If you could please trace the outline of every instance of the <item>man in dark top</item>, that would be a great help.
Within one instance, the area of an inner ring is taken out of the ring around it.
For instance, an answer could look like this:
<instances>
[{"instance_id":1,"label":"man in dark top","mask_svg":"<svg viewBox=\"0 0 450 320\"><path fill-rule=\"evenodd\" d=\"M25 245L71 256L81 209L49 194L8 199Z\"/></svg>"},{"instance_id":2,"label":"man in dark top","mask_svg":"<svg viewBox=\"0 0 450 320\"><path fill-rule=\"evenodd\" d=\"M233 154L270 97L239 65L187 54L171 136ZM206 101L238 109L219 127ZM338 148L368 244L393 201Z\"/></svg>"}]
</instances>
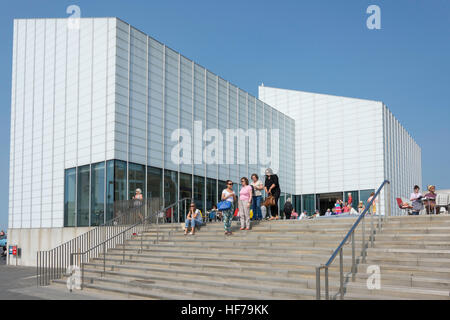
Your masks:
<instances>
[{"instance_id":1,"label":"man in dark top","mask_svg":"<svg viewBox=\"0 0 450 320\"><path fill-rule=\"evenodd\" d=\"M293 206L291 202L291 198L288 198L285 203L283 211L284 211L287 220L291 218L291 214L293 210Z\"/></svg>"},{"instance_id":2,"label":"man in dark top","mask_svg":"<svg viewBox=\"0 0 450 320\"><path fill-rule=\"evenodd\" d=\"M270 207L271 214L271 218L269 220L279 219L278 214L278 201L281 192L278 180L278 176L274 174L273 173L272 169L268 168L265 172L266 177L265 180L265 191L268 195L272 195L275 199L275 205Z\"/></svg>"}]
</instances>

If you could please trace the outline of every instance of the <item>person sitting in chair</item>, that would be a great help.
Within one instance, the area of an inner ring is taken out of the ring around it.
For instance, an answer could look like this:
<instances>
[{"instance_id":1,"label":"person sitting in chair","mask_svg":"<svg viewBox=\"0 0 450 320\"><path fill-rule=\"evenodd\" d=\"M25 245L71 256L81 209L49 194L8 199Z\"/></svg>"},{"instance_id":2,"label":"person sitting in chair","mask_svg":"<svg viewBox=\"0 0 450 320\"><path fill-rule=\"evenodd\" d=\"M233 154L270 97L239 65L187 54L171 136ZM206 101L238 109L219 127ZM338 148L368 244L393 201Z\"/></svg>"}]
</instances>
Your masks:
<instances>
[{"instance_id":1,"label":"person sitting in chair","mask_svg":"<svg viewBox=\"0 0 450 320\"><path fill-rule=\"evenodd\" d=\"M187 235L188 230L189 226L191 226L191 230L190 234L193 235L195 234L195 227L197 226L201 226L203 223L201 213L199 209L197 209L195 203L191 203L189 211L186 217L185 228L184 232L185 231L184 235Z\"/></svg>"}]
</instances>

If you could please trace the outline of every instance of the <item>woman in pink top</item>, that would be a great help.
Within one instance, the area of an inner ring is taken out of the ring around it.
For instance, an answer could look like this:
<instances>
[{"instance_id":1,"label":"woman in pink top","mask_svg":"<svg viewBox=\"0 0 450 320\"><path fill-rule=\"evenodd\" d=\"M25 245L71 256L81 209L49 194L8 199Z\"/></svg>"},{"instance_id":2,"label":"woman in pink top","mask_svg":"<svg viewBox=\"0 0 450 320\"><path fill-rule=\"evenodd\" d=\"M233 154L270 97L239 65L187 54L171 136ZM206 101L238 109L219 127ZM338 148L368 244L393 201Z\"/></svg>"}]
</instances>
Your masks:
<instances>
[{"instance_id":1,"label":"woman in pink top","mask_svg":"<svg viewBox=\"0 0 450 320\"><path fill-rule=\"evenodd\" d=\"M242 187L241 187L238 205L239 209L240 218L241 226L240 230L245 230L243 229L249 230L250 228L250 206L252 199L252 188L249 184L248 178L244 177L242 178L241 179L241 183Z\"/></svg>"}]
</instances>

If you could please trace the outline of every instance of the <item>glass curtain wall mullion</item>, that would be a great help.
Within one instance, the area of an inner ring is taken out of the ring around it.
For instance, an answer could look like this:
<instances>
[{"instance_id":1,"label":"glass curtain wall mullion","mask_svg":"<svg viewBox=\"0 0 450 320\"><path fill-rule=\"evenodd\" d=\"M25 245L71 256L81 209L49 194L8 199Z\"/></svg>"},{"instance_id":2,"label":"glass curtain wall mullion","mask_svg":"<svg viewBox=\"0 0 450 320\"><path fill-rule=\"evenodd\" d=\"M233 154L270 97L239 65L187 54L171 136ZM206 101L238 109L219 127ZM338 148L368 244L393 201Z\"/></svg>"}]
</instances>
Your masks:
<instances>
[{"instance_id":1,"label":"glass curtain wall mullion","mask_svg":"<svg viewBox=\"0 0 450 320\"><path fill-rule=\"evenodd\" d=\"M165 113L165 104L166 78L165 73L166 75L166 47L167 46L163 45L162 66L162 164L163 178L165 182L165 122L166 118ZM162 190L163 204L164 206L166 204L165 195L166 194L165 189L165 183L163 182L162 186Z\"/></svg>"},{"instance_id":2,"label":"glass curtain wall mullion","mask_svg":"<svg viewBox=\"0 0 450 320\"><path fill-rule=\"evenodd\" d=\"M131 121L130 112L131 104L130 85L131 63L131 25L128 25L128 89L127 87L128 98L127 123L128 121L127 130L127 153L126 160L127 158L126 164L127 162L126 171L126 188L127 200L130 199L128 196L130 192L129 189L129 183L128 178L129 174L128 167L129 169L130 147L130 131Z\"/></svg>"},{"instance_id":3,"label":"glass curtain wall mullion","mask_svg":"<svg viewBox=\"0 0 450 320\"><path fill-rule=\"evenodd\" d=\"M219 127L219 78L220 77L216 76L216 115L218 127ZM218 163L216 169L217 167L216 176L216 191L219 189L218 188L219 170L221 163ZM219 201L219 199L216 192L216 197L215 201L216 205ZM222 152L223 151L223 147L222 144L219 144L219 148L222 148Z\"/></svg>"},{"instance_id":4,"label":"glass curtain wall mullion","mask_svg":"<svg viewBox=\"0 0 450 320\"><path fill-rule=\"evenodd\" d=\"M179 52L178 54L178 109L178 128L181 128L181 56ZM178 179L177 186L177 199L181 199L180 196L180 160L177 165L177 169L178 173L177 174ZM181 217L180 206L178 205L177 207L177 211L178 217ZM178 143L180 143L180 135L178 138Z\"/></svg>"},{"instance_id":5,"label":"glass curtain wall mullion","mask_svg":"<svg viewBox=\"0 0 450 320\"><path fill-rule=\"evenodd\" d=\"M204 72L204 115L203 128L203 132L205 132L207 128L206 129L207 115L207 88L208 86L207 71L205 67ZM204 201L203 205L205 214L206 214L207 206L207 170L206 161L202 161L204 162ZM203 158L203 153L202 155L202 160ZM203 137L200 138L203 139Z\"/></svg>"},{"instance_id":6,"label":"glass curtain wall mullion","mask_svg":"<svg viewBox=\"0 0 450 320\"><path fill-rule=\"evenodd\" d=\"M146 147L145 149L146 155L145 159L146 163L145 168L145 189L144 194L143 196L148 199L148 160L149 154L148 149L148 144L149 136L148 132L149 128L149 118L148 120L149 114L149 38L150 37L146 36L146 83L145 87L146 91L146 104L145 102L146 108L146 122L145 120L146 126L146 132L145 143Z\"/></svg>"}]
</instances>

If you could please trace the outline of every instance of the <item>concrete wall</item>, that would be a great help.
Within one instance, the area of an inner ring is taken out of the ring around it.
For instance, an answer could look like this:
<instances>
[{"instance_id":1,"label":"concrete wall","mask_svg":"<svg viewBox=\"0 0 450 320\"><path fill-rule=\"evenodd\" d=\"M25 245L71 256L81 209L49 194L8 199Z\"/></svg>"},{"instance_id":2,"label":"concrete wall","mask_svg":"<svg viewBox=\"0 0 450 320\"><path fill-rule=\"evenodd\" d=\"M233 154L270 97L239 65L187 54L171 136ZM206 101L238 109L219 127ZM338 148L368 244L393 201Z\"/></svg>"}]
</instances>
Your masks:
<instances>
[{"instance_id":1,"label":"concrete wall","mask_svg":"<svg viewBox=\"0 0 450 320\"><path fill-rule=\"evenodd\" d=\"M14 256L8 256L8 265L32 266L36 266L36 255L38 251L53 249L61 244L70 240L92 229L88 227L80 227L78 228L28 228L16 229L12 228L8 229L8 245L17 245L17 247L22 249L21 257L16 259Z\"/></svg>"}]
</instances>

